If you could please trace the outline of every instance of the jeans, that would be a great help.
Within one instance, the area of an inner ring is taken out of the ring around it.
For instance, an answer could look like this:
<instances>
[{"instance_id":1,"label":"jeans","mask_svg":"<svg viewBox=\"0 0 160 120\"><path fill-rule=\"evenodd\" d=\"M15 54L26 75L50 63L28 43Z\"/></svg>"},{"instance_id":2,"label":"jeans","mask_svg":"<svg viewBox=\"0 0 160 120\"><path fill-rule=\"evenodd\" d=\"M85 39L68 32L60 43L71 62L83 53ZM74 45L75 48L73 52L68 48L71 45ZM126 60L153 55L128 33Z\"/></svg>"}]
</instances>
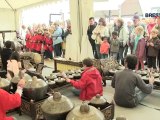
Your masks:
<instances>
[{"instance_id":1,"label":"jeans","mask_svg":"<svg viewBox=\"0 0 160 120\"><path fill-rule=\"evenodd\" d=\"M72 88L72 91L75 96L79 96L80 94L80 90L75 88Z\"/></svg>"},{"instance_id":2,"label":"jeans","mask_svg":"<svg viewBox=\"0 0 160 120\"><path fill-rule=\"evenodd\" d=\"M62 53L62 47L61 43L54 45L54 56L56 57L60 57Z\"/></svg>"},{"instance_id":3,"label":"jeans","mask_svg":"<svg viewBox=\"0 0 160 120\"><path fill-rule=\"evenodd\" d=\"M125 47L121 47L119 48L118 57L118 61L121 61L121 64L125 64L122 62L124 62L124 58L123 55Z\"/></svg>"},{"instance_id":4,"label":"jeans","mask_svg":"<svg viewBox=\"0 0 160 120\"><path fill-rule=\"evenodd\" d=\"M108 56L108 54L101 54L101 59L106 59Z\"/></svg>"},{"instance_id":5,"label":"jeans","mask_svg":"<svg viewBox=\"0 0 160 120\"><path fill-rule=\"evenodd\" d=\"M97 54L98 59L100 59L101 56L100 51L100 44L96 44L96 48Z\"/></svg>"},{"instance_id":6,"label":"jeans","mask_svg":"<svg viewBox=\"0 0 160 120\"><path fill-rule=\"evenodd\" d=\"M118 58L118 53L114 52L111 52L110 56L112 56L116 61Z\"/></svg>"},{"instance_id":7,"label":"jeans","mask_svg":"<svg viewBox=\"0 0 160 120\"><path fill-rule=\"evenodd\" d=\"M124 53L124 57L126 57L128 52L128 45L126 45L125 48Z\"/></svg>"},{"instance_id":8,"label":"jeans","mask_svg":"<svg viewBox=\"0 0 160 120\"><path fill-rule=\"evenodd\" d=\"M145 93L140 90L140 89L137 88L135 89L136 95L137 104L139 104L148 94Z\"/></svg>"}]
</instances>

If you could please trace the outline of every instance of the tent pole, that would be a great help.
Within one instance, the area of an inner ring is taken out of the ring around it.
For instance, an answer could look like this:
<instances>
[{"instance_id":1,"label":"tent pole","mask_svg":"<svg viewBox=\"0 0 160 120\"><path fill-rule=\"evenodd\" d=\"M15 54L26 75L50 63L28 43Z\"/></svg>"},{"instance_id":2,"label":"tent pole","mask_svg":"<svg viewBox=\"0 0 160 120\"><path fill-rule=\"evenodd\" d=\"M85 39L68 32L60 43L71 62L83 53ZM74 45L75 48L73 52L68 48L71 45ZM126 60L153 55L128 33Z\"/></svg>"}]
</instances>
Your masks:
<instances>
[{"instance_id":1,"label":"tent pole","mask_svg":"<svg viewBox=\"0 0 160 120\"><path fill-rule=\"evenodd\" d=\"M7 0L4 1L9 5L7 6L11 6L10 7L14 12L14 9L11 5Z\"/></svg>"}]
</instances>

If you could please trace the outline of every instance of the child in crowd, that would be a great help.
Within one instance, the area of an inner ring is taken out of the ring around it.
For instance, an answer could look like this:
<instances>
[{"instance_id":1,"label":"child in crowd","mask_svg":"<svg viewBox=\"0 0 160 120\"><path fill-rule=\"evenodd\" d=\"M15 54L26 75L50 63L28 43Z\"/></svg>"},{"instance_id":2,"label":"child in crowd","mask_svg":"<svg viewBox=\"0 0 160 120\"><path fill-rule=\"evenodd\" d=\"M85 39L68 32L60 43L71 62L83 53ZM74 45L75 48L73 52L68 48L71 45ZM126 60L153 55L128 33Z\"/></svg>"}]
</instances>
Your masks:
<instances>
[{"instance_id":1,"label":"child in crowd","mask_svg":"<svg viewBox=\"0 0 160 120\"><path fill-rule=\"evenodd\" d=\"M20 58L19 53L15 51L15 52L12 53L10 58L11 59L7 61L8 65L7 63L7 77L10 81L12 77L13 79L13 77L18 75L19 74L19 70L21 67Z\"/></svg>"},{"instance_id":2,"label":"child in crowd","mask_svg":"<svg viewBox=\"0 0 160 120\"><path fill-rule=\"evenodd\" d=\"M36 40L36 46L35 44L36 48L35 48L37 53L41 54L42 46L42 42L44 38L42 29L38 29L37 31Z\"/></svg>"},{"instance_id":3,"label":"child in crowd","mask_svg":"<svg viewBox=\"0 0 160 120\"><path fill-rule=\"evenodd\" d=\"M109 41L109 37L105 37L107 36L103 37L102 38L102 42L100 48L101 59L104 59L108 57L108 56L110 45L108 42Z\"/></svg>"},{"instance_id":4,"label":"child in crowd","mask_svg":"<svg viewBox=\"0 0 160 120\"><path fill-rule=\"evenodd\" d=\"M30 51L31 49L31 41L33 33L32 32L30 27L28 27L28 31L27 29L25 40L26 40L26 51Z\"/></svg>"},{"instance_id":5,"label":"child in crowd","mask_svg":"<svg viewBox=\"0 0 160 120\"><path fill-rule=\"evenodd\" d=\"M46 59L53 59L52 50L53 52L53 42L51 36L51 35L48 30L45 30L44 33L44 46L45 54L44 54Z\"/></svg>"},{"instance_id":6,"label":"child in crowd","mask_svg":"<svg viewBox=\"0 0 160 120\"><path fill-rule=\"evenodd\" d=\"M32 52L36 52L36 43L37 35L37 31L34 31L34 35L33 33L30 44L30 48Z\"/></svg>"},{"instance_id":7,"label":"child in crowd","mask_svg":"<svg viewBox=\"0 0 160 120\"><path fill-rule=\"evenodd\" d=\"M144 37L143 38L144 28L141 26L137 26L135 29L135 40L133 44L134 48L133 46L133 54L135 54L136 55L138 60L137 59L137 64L136 69L137 71L139 67L139 63L140 63L142 71L143 69L144 71L144 62L143 64L144 61L146 50L145 48L146 44Z\"/></svg>"},{"instance_id":8,"label":"child in crowd","mask_svg":"<svg viewBox=\"0 0 160 120\"><path fill-rule=\"evenodd\" d=\"M158 36L158 30L156 29L152 29L151 31L150 38L147 42L147 46L148 50L147 54L148 58L148 68L150 68L150 71L153 71L151 68L155 69L153 70L156 71L156 58L158 55L158 51L160 48L160 42Z\"/></svg>"},{"instance_id":9,"label":"child in crowd","mask_svg":"<svg viewBox=\"0 0 160 120\"><path fill-rule=\"evenodd\" d=\"M113 31L112 34L112 38L110 42L111 49L110 47L111 57L112 55L115 60L119 59L118 58L118 55L120 42L118 38L118 33L115 31Z\"/></svg>"}]
</instances>

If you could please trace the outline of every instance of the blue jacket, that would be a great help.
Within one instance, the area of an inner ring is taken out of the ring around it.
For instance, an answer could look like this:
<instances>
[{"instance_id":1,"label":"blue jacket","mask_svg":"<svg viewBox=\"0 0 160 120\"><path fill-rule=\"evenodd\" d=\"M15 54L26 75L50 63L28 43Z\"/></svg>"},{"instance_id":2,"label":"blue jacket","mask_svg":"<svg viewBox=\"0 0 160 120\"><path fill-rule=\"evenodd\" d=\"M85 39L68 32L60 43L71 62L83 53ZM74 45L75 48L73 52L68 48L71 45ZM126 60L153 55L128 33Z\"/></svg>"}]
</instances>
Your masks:
<instances>
[{"instance_id":1,"label":"blue jacket","mask_svg":"<svg viewBox=\"0 0 160 120\"><path fill-rule=\"evenodd\" d=\"M57 44L64 42L63 41L61 35L62 37L62 28L58 27L57 27L52 36L54 37L52 37L53 39L53 46Z\"/></svg>"}]
</instances>

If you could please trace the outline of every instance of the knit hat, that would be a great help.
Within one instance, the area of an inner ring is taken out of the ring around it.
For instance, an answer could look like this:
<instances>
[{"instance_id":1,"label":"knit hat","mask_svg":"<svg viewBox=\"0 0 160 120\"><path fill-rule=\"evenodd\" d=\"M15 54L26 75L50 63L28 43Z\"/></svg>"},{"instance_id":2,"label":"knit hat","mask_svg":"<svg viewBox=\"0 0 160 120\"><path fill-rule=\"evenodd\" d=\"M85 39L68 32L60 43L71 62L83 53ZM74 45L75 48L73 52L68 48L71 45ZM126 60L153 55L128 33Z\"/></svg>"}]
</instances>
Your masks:
<instances>
[{"instance_id":1,"label":"knit hat","mask_svg":"<svg viewBox=\"0 0 160 120\"><path fill-rule=\"evenodd\" d=\"M137 19L141 19L140 18L136 13L133 17L133 20Z\"/></svg>"}]
</instances>

